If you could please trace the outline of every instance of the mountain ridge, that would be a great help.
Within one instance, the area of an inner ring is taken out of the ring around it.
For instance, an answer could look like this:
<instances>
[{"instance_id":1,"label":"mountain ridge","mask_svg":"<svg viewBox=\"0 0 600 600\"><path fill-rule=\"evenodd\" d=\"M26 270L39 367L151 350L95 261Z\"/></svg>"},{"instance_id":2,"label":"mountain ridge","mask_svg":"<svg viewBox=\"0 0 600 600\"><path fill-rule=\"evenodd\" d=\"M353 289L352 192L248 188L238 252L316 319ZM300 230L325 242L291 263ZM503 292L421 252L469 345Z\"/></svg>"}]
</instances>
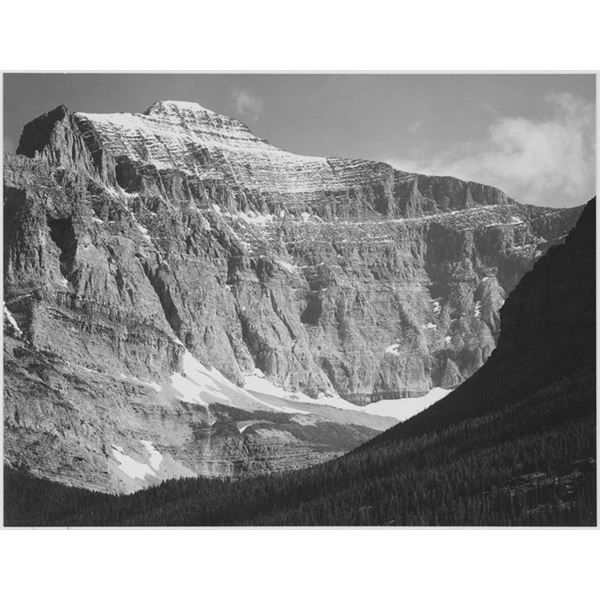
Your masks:
<instances>
[{"instance_id":1,"label":"mountain ridge","mask_svg":"<svg viewBox=\"0 0 600 600\"><path fill-rule=\"evenodd\" d=\"M463 188L465 207L472 201L487 199L488 204L514 204L513 200L497 188L472 181L464 181L451 176L427 176L395 169L385 162L371 160L316 156L295 154L272 145L260 138L256 137L246 125L237 119L222 115L193 102L171 101L157 101L142 113L112 113L108 114L78 112L70 113L64 104L35 119L26 126L20 140L17 153L33 158L37 153L43 156L45 148L52 144L52 136L58 133L61 121L68 120L80 128L90 145L102 146L97 137L103 138L105 143L111 139L111 128L120 126L131 130L133 136L142 132L150 138L154 133L155 141L160 146L162 140L154 130L169 138L180 136L193 139L194 134L201 136L203 144L231 145L234 150L245 151L249 145L253 153L266 153L278 155L280 160L302 161L313 161L326 165L331 172L344 163L355 167L370 166L375 169L381 168L388 173L395 172L401 177L420 177L429 185L434 185L436 181L446 181L449 185ZM181 162L159 160L160 168L181 169ZM128 153L124 143L111 149L114 154L124 156ZM152 162L153 150L147 156L143 158L137 162ZM164 158L164 148L159 148L160 159ZM198 162L199 157L190 152L191 158ZM162 146L168 146L169 140L165 140ZM183 165L194 171L193 165ZM173 134L175 128L182 128L177 133ZM93 148L92 154L100 150Z\"/></svg>"}]
</instances>

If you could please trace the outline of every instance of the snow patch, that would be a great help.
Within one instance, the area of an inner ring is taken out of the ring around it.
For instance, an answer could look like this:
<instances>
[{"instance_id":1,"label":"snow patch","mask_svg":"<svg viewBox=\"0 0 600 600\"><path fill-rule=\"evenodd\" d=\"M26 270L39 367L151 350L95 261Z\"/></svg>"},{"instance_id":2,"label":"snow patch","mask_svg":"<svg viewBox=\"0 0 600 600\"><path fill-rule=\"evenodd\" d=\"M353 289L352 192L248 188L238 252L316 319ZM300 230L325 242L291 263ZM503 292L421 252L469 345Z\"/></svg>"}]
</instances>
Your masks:
<instances>
[{"instance_id":1,"label":"snow patch","mask_svg":"<svg viewBox=\"0 0 600 600\"><path fill-rule=\"evenodd\" d=\"M385 348L385 353L396 355L396 356L400 354L398 350L400 346L400 344L396 343L391 345L390 345Z\"/></svg>"},{"instance_id":2,"label":"snow patch","mask_svg":"<svg viewBox=\"0 0 600 600\"><path fill-rule=\"evenodd\" d=\"M305 404L322 405L345 410L349 410L357 412L362 411L361 407L355 405L334 394L319 393L318 398L313 398L301 392L289 392L277 386L268 380L262 371L255 369L254 375L246 378L246 389L253 392L274 396L293 402ZM310 412L291 409L284 411L299 414L310 415Z\"/></svg>"},{"instance_id":3,"label":"snow patch","mask_svg":"<svg viewBox=\"0 0 600 600\"><path fill-rule=\"evenodd\" d=\"M310 411L296 408L287 404L322 405L339 409L365 413L377 416L405 419L422 410L445 395L447 391L436 388L421 398L382 401L362 407L352 404L334 393L320 393L316 399L298 391L289 391L271 382L260 369L255 369L254 373L245 377L243 389L230 382L215 368L208 370L187 351L184 353L182 373L172 374L171 385L177 394L179 401L206 406L221 399L230 405L244 407L244 401L251 401L250 411L262 406L276 412L300 415L313 415ZM237 429L242 432L254 422L239 424ZM394 344L396 349L400 344Z\"/></svg>"},{"instance_id":4,"label":"snow patch","mask_svg":"<svg viewBox=\"0 0 600 600\"><path fill-rule=\"evenodd\" d=\"M228 400L221 392L211 376L211 372L198 361L193 356L189 351L185 351L183 358L183 368L182 373L174 373L171 377L171 384L174 389L180 401L207 407L210 404L200 396L204 393L207 393L218 398Z\"/></svg>"},{"instance_id":5,"label":"snow patch","mask_svg":"<svg viewBox=\"0 0 600 600\"><path fill-rule=\"evenodd\" d=\"M150 242L152 241L147 228L140 224L139 222L135 221L136 226L138 230L146 240L146 241Z\"/></svg>"},{"instance_id":6,"label":"snow patch","mask_svg":"<svg viewBox=\"0 0 600 600\"><path fill-rule=\"evenodd\" d=\"M134 479L145 479L146 476L151 476L155 474L153 469L147 464L139 462L125 454L123 448L119 446L113 445L112 448L112 454L119 464L119 469L125 473L125 474Z\"/></svg>"},{"instance_id":7,"label":"snow patch","mask_svg":"<svg viewBox=\"0 0 600 600\"><path fill-rule=\"evenodd\" d=\"M22 330L19 327L11 312L8 309L4 303L3 312L4 318L8 321L18 334L22 336L23 334Z\"/></svg>"},{"instance_id":8,"label":"snow patch","mask_svg":"<svg viewBox=\"0 0 600 600\"><path fill-rule=\"evenodd\" d=\"M424 325L423 324L423 328L427 330L428 329L436 329L437 327L437 325L433 323L429 322Z\"/></svg>"},{"instance_id":9,"label":"snow patch","mask_svg":"<svg viewBox=\"0 0 600 600\"><path fill-rule=\"evenodd\" d=\"M274 215L270 214L267 215L257 214L252 211L247 212L249 213L240 213L234 216L240 219L249 224L263 226L269 223L273 223Z\"/></svg>"},{"instance_id":10,"label":"snow patch","mask_svg":"<svg viewBox=\"0 0 600 600\"><path fill-rule=\"evenodd\" d=\"M383 400L372 403L364 407L355 407L364 412L373 415L391 417L401 421L405 420L424 410L446 396L451 391L437 387L430 390L426 395L415 398L405 398L393 400Z\"/></svg>"},{"instance_id":11,"label":"snow patch","mask_svg":"<svg viewBox=\"0 0 600 600\"><path fill-rule=\"evenodd\" d=\"M289 401L303 401L298 398L309 398L300 392L289 392L269 381L261 370L255 369L254 374L245 377L245 382L244 389L252 394L262 394L277 397ZM256 401L267 406L272 409L281 412L297 414L310 414L305 411L299 410L284 406L275 406L258 398L253 395Z\"/></svg>"},{"instance_id":12,"label":"snow patch","mask_svg":"<svg viewBox=\"0 0 600 600\"><path fill-rule=\"evenodd\" d=\"M279 260L276 260L277 264L281 267L287 272L291 274L294 274L297 269L297 267L288 262Z\"/></svg>"},{"instance_id":13,"label":"snow patch","mask_svg":"<svg viewBox=\"0 0 600 600\"><path fill-rule=\"evenodd\" d=\"M316 399L307 397L306 403L310 403L324 405L344 410L360 411L361 408L347 401L336 395L320 393Z\"/></svg>"},{"instance_id":14,"label":"snow patch","mask_svg":"<svg viewBox=\"0 0 600 600\"><path fill-rule=\"evenodd\" d=\"M450 390L446 390L442 388L434 388L422 397L414 398L405 398L394 400L384 400L364 406L358 406L347 401L337 395L325 394L321 393L317 398L311 398L302 393L297 394L297 398L290 397L289 399L308 404L316 404L330 406L338 409L369 414L374 416L389 417L399 420L404 420L420 412L448 394Z\"/></svg>"},{"instance_id":15,"label":"snow patch","mask_svg":"<svg viewBox=\"0 0 600 600\"><path fill-rule=\"evenodd\" d=\"M151 468L155 471L158 471L162 462L163 458L160 452L157 451L152 442L145 440L140 440L140 442L146 449L150 455L150 460L149 458Z\"/></svg>"},{"instance_id":16,"label":"snow patch","mask_svg":"<svg viewBox=\"0 0 600 600\"><path fill-rule=\"evenodd\" d=\"M253 421L251 422L246 424L238 427L239 432L242 433L249 427L257 422L258 421Z\"/></svg>"},{"instance_id":17,"label":"snow patch","mask_svg":"<svg viewBox=\"0 0 600 600\"><path fill-rule=\"evenodd\" d=\"M187 110L197 112L204 112L209 114L216 115L217 113L201 106L199 103L189 101L167 100L161 100L152 105L148 110L149 113L156 111L158 112L174 108L181 110Z\"/></svg>"},{"instance_id":18,"label":"snow patch","mask_svg":"<svg viewBox=\"0 0 600 600\"><path fill-rule=\"evenodd\" d=\"M246 378L244 389L231 382L214 367L209 370L196 360L190 352L186 351L183 357L183 366L182 373L176 373L171 376L171 385L175 391L180 401L207 407L212 403L224 401L226 405L235 406L249 410L255 410L265 407L275 412L295 414L305 412L283 405L276 405L256 396L253 392L273 396L287 401L289 393L268 381L260 371Z\"/></svg>"}]
</instances>

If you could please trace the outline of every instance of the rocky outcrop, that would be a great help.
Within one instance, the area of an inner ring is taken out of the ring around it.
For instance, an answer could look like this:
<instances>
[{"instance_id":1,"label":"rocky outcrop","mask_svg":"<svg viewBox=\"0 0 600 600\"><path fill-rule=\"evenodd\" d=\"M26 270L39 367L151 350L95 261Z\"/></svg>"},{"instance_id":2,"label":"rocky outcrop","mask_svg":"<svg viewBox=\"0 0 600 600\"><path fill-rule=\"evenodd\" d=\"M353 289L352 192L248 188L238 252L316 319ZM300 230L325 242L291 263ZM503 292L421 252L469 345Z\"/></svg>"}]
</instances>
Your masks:
<instances>
[{"instance_id":1,"label":"rocky outcrop","mask_svg":"<svg viewBox=\"0 0 600 600\"><path fill-rule=\"evenodd\" d=\"M429 177L398 171L386 164L357 160L298 156L279 149L254 136L242 123L190 103L157 102L143 114L71 114L62 106L25 126L16 156L5 156L5 302L22 337L7 336L5 353L7 458L71 483L104 489L132 489L166 477L192 473L222 474L291 468L324 459L351 448L391 423L359 411L338 411L325 405L349 401L358 407L382 399L424 395L432 386L454 387L479 368L493 351L499 332L499 311L507 295L539 256L568 233L581 211L519 205L497 189L448 177ZM279 399L245 395L243 388L259 369L279 390ZM118 464L150 464L149 442L163 456L160 469L125 480ZM193 402L180 390L190 356L197 361ZM216 372L227 378L215 384Z\"/></svg>"}]
</instances>

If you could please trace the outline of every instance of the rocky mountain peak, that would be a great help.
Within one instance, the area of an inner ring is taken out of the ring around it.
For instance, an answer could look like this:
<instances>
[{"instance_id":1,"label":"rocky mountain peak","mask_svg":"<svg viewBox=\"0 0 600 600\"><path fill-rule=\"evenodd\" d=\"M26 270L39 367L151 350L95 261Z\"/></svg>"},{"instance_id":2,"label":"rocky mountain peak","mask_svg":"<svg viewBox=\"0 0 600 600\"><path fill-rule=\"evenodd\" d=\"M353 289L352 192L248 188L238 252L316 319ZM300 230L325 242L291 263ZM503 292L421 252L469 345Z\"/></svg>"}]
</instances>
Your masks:
<instances>
[{"instance_id":1,"label":"rocky mountain peak","mask_svg":"<svg viewBox=\"0 0 600 600\"><path fill-rule=\"evenodd\" d=\"M297 215L307 212L326 220L339 218L418 217L482 206L498 206L514 203L503 192L492 187L448 177L429 177L396 170L384 163L374 161L297 155L274 146L256 136L240 121L217 113L193 102L165 100L155 103L142 113L120 113L104 114L77 112L70 117L65 107L60 107L26 125L17 153L31 157L38 155L84 171L94 164L91 175L100 177L109 187L117 185L128 192L164 188L165 180L175 173L184 185L160 193L169 201L178 194L200 200L212 195L224 209L236 211L250 210L278 214L284 211ZM257 194L264 199L257 203ZM222 204L224 194L228 201Z\"/></svg>"},{"instance_id":2,"label":"rocky mountain peak","mask_svg":"<svg viewBox=\"0 0 600 600\"><path fill-rule=\"evenodd\" d=\"M182 126L189 129L190 132L223 128L233 128L250 133L250 130L240 121L229 116L223 115L205 107L196 102L165 100L155 102L140 114L150 117L166 121L172 126Z\"/></svg>"},{"instance_id":3,"label":"rocky mountain peak","mask_svg":"<svg viewBox=\"0 0 600 600\"><path fill-rule=\"evenodd\" d=\"M198 114L202 114L209 113L213 115L218 115L215 112L202 106L196 102L171 100L161 100L154 103L142 113L148 115L154 114L163 115L180 115L190 112Z\"/></svg>"},{"instance_id":4,"label":"rocky mountain peak","mask_svg":"<svg viewBox=\"0 0 600 600\"><path fill-rule=\"evenodd\" d=\"M19 154L32 158L38 153L42 153L47 147L54 144L53 135L59 123L64 121L69 117L69 112L66 106L61 105L36 118L25 126L16 152Z\"/></svg>"}]
</instances>

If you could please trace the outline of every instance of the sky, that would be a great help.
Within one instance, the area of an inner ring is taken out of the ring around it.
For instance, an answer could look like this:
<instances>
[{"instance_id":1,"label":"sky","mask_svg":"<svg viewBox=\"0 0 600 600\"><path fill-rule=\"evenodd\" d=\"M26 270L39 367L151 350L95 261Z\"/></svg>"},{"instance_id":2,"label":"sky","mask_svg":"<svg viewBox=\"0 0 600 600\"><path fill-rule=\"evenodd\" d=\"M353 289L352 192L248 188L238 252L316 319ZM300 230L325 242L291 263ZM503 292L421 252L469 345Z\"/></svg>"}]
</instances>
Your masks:
<instances>
[{"instance_id":1,"label":"sky","mask_svg":"<svg viewBox=\"0 0 600 600\"><path fill-rule=\"evenodd\" d=\"M4 151L15 151L24 124L63 103L73 112L142 112L156 100L192 100L210 109L240 119L260 137L277 146L298 154L373 159L390 163L398 169L436 175L450 175L496 186L520 202L555 207L581 205L595 195L595 75L585 74L419 74L129 74L5 74L3 80L4 106L3 137Z\"/></svg>"}]
</instances>

